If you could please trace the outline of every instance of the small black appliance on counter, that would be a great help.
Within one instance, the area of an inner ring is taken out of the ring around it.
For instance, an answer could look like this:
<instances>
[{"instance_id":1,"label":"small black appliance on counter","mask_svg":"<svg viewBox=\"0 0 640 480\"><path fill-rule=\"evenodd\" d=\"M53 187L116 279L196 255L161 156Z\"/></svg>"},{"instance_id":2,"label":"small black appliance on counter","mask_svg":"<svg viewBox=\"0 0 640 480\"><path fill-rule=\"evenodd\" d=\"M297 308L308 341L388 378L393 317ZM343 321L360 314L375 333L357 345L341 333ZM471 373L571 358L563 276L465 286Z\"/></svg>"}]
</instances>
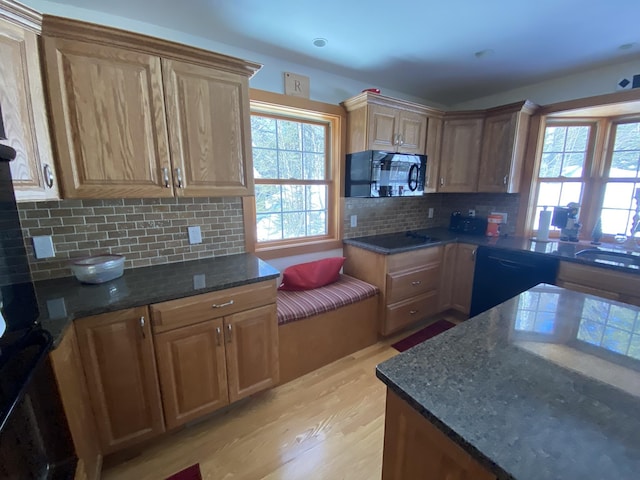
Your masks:
<instances>
[{"instance_id":1,"label":"small black appliance on counter","mask_svg":"<svg viewBox=\"0 0 640 480\"><path fill-rule=\"evenodd\" d=\"M463 216L459 211L451 213L449 230L457 233L473 235L485 235L488 221L486 217L470 216Z\"/></svg>"}]
</instances>

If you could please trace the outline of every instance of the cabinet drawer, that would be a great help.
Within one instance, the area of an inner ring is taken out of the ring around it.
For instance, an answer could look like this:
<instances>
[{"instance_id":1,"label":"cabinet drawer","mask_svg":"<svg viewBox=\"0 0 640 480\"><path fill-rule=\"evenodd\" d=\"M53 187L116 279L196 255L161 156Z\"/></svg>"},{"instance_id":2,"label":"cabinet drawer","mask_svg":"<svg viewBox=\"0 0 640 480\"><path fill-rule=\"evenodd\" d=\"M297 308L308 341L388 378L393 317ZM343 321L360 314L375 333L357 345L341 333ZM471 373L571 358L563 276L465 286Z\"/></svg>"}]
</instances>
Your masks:
<instances>
[{"instance_id":1,"label":"cabinet drawer","mask_svg":"<svg viewBox=\"0 0 640 480\"><path fill-rule=\"evenodd\" d=\"M387 335L434 314L438 312L438 291L434 290L417 297L390 305L386 309L386 313L385 322L383 326L383 334Z\"/></svg>"},{"instance_id":2,"label":"cabinet drawer","mask_svg":"<svg viewBox=\"0 0 640 480\"><path fill-rule=\"evenodd\" d=\"M387 304L391 304L438 288L440 277L440 263L417 270L392 273L387 275L387 289L386 294Z\"/></svg>"},{"instance_id":3,"label":"cabinet drawer","mask_svg":"<svg viewBox=\"0 0 640 480\"><path fill-rule=\"evenodd\" d=\"M389 255L387 266L387 272L392 273L397 272L413 268L417 265L425 265L435 263L441 261L443 248L442 246L436 246L397 254Z\"/></svg>"},{"instance_id":4,"label":"cabinet drawer","mask_svg":"<svg viewBox=\"0 0 640 480\"><path fill-rule=\"evenodd\" d=\"M567 282L588 287L594 289L593 293L602 296L606 295L597 293L599 291L612 292L618 295L628 295L632 296L637 295L640 290L640 276L633 274L626 274L622 272L568 262L560 262L557 278L558 282Z\"/></svg>"},{"instance_id":5,"label":"cabinet drawer","mask_svg":"<svg viewBox=\"0 0 640 480\"><path fill-rule=\"evenodd\" d=\"M151 306L151 314L154 333L157 333L193 324L275 302L277 293L275 279L270 281L251 284L155 304Z\"/></svg>"}]
</instances>

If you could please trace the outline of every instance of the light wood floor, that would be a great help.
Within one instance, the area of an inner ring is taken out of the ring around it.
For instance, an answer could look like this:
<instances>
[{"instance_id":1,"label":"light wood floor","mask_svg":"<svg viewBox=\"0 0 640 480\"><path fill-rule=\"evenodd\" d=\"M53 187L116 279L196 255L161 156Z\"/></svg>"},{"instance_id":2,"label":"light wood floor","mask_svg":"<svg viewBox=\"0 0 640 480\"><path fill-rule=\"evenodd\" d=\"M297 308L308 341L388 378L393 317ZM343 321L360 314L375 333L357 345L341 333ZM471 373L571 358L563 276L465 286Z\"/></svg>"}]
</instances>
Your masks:
<instances>
[{"instance_id":1,"label":"light wood floor","mask_svg":"<svg viewBox=\"0 0 640 480\"><path fill-rule=\"evenodd\" d=\"M103 480L161 480L195 463L199 463L204 480L248 479L313 480L372 480L381 478L385 399L386 387L375 375L375 366L399 353L389 345L425 326L423 325L376 344L281 386L240 402L222 413L163 438L144 449L140 455L103 471ZM457 323L457 318L442 316Z\"/></svg>"}]
</instances>

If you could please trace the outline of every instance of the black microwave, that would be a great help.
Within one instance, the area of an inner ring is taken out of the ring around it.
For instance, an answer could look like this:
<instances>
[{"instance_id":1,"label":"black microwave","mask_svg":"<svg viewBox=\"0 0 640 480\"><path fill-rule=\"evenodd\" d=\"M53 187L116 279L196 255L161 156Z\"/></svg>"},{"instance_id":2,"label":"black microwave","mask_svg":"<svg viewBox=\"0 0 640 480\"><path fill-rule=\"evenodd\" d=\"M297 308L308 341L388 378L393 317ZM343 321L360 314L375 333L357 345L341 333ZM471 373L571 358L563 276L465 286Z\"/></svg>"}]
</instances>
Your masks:
<instances>
[{"instance_id":1,"label":"black microwave","mask_svg":"<svg viewBox=\"0 0 640 480\"><path fill-rule=\"evenodd\" d=\"M370 150L362 152L348 154L346 158L345 177L345 197L397 197L420 196L424 194L427 156L423 155L407 154Z\"/></svg>"}]
</instances>

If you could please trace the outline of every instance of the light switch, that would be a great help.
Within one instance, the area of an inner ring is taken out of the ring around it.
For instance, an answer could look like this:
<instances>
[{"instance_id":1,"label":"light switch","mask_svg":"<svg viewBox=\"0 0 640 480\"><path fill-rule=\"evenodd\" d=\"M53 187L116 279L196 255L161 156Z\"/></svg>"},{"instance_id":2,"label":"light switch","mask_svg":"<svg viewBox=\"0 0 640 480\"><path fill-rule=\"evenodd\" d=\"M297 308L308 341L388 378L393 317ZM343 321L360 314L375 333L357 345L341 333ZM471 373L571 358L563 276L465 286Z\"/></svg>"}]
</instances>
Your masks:
<instances>
[{"instance_id":1,"label":"light switch","mask_svg":"<svg viewBox=\"0 0 640 480\"><path fill-rule=\"evenodd\" d=\"M350 220L350 226L353 227L357 227L357 215L351 215Z\"/></svg>"},{"instance_id":2,"label":"light switch","mask_svg":"<svg viewBox=\"0 0 640 480\"><path fill-rule=\"evenodd\" d=\"M36 236L32 237L32 239L35 257L38 259L50 258L55 256L54 246L51 236L46 235L44 236Z\"/></svg>"},{"instance_id":3,"label":"light switch","mask_svg":"<svg viewBox=\"0 0 640 480\"><path fill-rule=\"evenodd\" d=\"M189 243L192 244L197 244L202 243L202 238L200 226L190 226L189 228L188 226L188 231Z\"/></svg>"}]
</instances>

